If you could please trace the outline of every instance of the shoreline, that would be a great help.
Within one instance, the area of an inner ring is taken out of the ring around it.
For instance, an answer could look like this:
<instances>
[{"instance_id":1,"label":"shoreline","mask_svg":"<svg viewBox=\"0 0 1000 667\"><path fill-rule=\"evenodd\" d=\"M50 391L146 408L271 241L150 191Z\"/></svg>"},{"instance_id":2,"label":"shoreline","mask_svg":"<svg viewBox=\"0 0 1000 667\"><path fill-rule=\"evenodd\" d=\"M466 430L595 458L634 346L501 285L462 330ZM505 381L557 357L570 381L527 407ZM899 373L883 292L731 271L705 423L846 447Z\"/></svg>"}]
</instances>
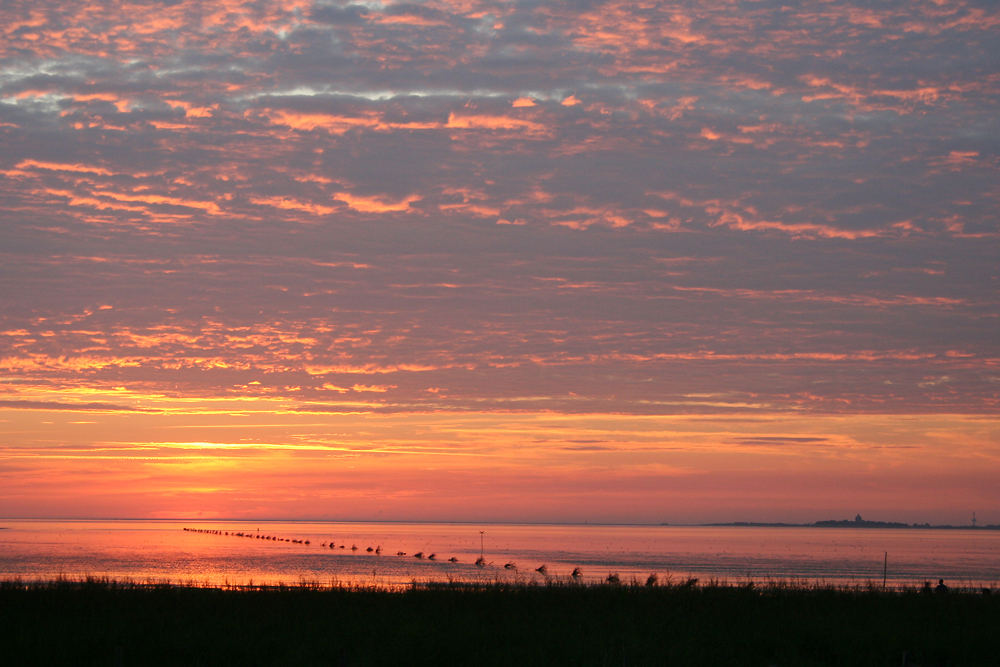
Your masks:
<instances>
[{"instance_id":1,"label":"shoreline","mask_svg":"<svg viewBox=\"0 0 1000 667\"><path fill-rule=\"evenodd\" d=\"M658 577L621 579L610 576L604 580L575 580L571 578L554 578L544 581L520 580L414 580L398 583L353 583L335 581L302 580L291 583L220 583L188 581L118 579L101 576L65 577L28 579L19 577L0 579L0 590L36 591L53 590L129 590L142 591L193 590L241 593L246 592L329 592L402 593L410 591L497 592L605 589L619 591L737 590L765 594L782 592L880 595L893 596L934 593L933 582L928 580L918 584L882 584L874 580L833 582L798 579L736 580L714 578L661 581ZM988 596L1000 593L1000 588L953 581L943 590L949 595Z\"/></svg>"}]
</instances>

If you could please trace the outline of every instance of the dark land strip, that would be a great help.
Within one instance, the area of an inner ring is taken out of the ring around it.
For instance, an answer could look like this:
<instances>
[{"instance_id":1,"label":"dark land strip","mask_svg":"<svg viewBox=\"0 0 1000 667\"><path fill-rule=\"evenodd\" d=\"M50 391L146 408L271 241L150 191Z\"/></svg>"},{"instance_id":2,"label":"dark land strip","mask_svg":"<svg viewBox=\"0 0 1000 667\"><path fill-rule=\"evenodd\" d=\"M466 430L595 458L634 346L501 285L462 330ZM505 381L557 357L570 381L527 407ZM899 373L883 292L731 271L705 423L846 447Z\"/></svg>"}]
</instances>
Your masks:
<instances>
[{"instance_id":1,"label":"dark land strip","mask_svg":"<svg viewBox=\"0 0 1000 667\"><path fill-rule=\"evenodd\" d=\"M882 591L875 588L767 587L686 584L677 586L605 585L423 585L399 591L301 586L239 590L93 581L0 584L0 644L5 664L86 665L650 665L995 665L999 661L994 634L1000 623L1000 595L978 591Z\"/></svg>"}]
</instances>

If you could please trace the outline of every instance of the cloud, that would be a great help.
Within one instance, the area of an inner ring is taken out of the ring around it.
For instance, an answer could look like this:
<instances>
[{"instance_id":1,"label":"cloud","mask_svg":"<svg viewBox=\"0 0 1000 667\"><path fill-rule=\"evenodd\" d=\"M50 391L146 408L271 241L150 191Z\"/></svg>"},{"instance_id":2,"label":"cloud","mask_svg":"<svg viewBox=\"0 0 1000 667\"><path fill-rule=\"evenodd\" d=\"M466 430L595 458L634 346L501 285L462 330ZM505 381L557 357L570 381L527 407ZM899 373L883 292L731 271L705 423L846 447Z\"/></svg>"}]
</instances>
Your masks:
<instances>
[{"instance_id":1,"label":"cloud","mask_svg":"<svg viewBox=\"0 0 1000 667\"><path fill-rule=\"evenodd\" d=\"M56 411L107 412L157 412L146 409L100 402L78 403L70 403L54 401L10 400L0 400L0 408L23 410Z\"/></svg>"},{"instance_id":2,"label":"cloud","mask_svg":"<svg viewBox=\"0 0 1000 667\"><path fill-rule=\"evenodd\" d=\"M621 416L617 428L661 418L745 419L742 428L683 444L771 457L771 449L826 451L836 435L749 429L756 418L835 415L855 425L875 416L988 415L996 414L999 132L995 43L1000 24L989 3L921 1L808 5L672 2L484 3L174 2L90 2L76 7L44 0L6 3L0 13L0 371L10 413L58 409L108 412L99 418L146 419L132 404L173 410L171 416L273 413L329 424L356 414L411 420L393 434L440 432L421 419L467 418L460 437L485 442L498 433L473 419ZM566 423L545 422L544 434L521 423L504 448L541 438L565 447L616 447L609 433L568 433ZM987 440L969 428L948 442L957 449ZM630 442L609 466L651 454Z\"/></svg>"},{"instance_id":3,"label":"cloud","mask_svg":"<svg viewBox=\"0 0 1000 667\"><path fill-rule=\"evenodd\" d=\"M735 442L741 445L750 446L816 446L830 444L830 439L826 437L806 437L784 436L756 436L737 439Z\"/></svg>"}]
</instances>

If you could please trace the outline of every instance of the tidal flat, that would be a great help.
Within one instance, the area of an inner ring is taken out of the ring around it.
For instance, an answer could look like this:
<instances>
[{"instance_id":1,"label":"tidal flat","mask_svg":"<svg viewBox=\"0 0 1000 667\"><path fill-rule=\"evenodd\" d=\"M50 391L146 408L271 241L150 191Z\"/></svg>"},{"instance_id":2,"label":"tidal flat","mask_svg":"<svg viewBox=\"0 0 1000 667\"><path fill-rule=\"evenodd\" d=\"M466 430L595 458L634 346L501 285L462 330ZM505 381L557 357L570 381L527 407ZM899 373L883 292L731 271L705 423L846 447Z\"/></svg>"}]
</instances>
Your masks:
<instances>
[{"instance_id":1,"label":"tidal flat","mask_svg":"<svg viewBox=\"0 0 1000 667\"><path fill-rule=\"evenodd\" d=\"M5 664L74 665L654 665L997 665L997 643L991 638L1000 624L1000 595L979 589L932 592L916 590L886 591L874 587L758 586L687 582L681 585L608 584L602 585L418 584L399 590L302 585L270 587L213 588L95 580L0 583L0 638Z\"/></svg>"}]
</instances>

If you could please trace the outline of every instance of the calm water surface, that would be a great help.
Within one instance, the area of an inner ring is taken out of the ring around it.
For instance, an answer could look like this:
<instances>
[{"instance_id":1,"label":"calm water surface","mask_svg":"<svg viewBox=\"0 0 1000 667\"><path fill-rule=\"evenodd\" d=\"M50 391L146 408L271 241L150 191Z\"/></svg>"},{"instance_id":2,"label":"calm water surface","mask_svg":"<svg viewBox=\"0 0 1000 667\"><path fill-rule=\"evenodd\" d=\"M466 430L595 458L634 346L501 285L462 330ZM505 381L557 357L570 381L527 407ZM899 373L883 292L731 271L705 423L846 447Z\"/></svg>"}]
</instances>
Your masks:
<instances>
[{"instance_id":1,"label":"calm water surface","mask_svg":"<svg viewBox=\"0 0 1000 667\"><path fill-rule=\"evenodd\" d=\"M882 583L884 553L888 553L888 581L891 586L919 586L923 581L943 578L954 586L1000 586L1000 531L817 528L363 523L211 521L60 521L0 520L0 579L47 580L59 577L95 576L142 581L207 584L295 584L303 582L395 586L418 581L544 581L546 577L564 579L579 567L584 581L596 582L615 572L625 581L655 573L661 581L725 579L730 582L787 580L849 584ZM487 565L477 568L481 537ZM257 534L301 542L257 539ZM381 556L365 551L381 546ZM547 576L534 571L544 563ZM195 531L221 531L230 535Z\"/></svg>"}]
</instances>

